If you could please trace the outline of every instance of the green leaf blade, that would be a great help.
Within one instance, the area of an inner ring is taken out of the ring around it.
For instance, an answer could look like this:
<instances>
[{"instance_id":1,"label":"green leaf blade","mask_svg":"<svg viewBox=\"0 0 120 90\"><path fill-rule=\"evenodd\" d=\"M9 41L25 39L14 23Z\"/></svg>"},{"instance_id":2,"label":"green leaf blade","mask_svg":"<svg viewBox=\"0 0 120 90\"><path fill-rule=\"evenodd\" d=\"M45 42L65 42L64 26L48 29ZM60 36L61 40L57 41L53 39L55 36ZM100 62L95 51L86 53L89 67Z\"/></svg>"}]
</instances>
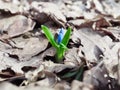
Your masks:
<instances>
[{"instance_id":1,"label":"green leaf blade","mask_svg":"<svg viewBox=\"0 0 120 90\"><path fill-rule=\"evenodd\" d=\"M69 78L75 76L77 73L77 71L73 71L75 72L69 72L62 76L62 78Z\"/></svg>"},{"instance_id":2,"label":"green leaf blade","mask_svg":"<svg viewBox=\"0 0 120 90\"><path fill-rule=\"evenodd\" d=\"M61 43L65 45L66 47L68 43L70 38L71 33L71 29L70 26L67 30L67 31L64 36L64 38L63 38Z\"/></svg>"},{"instance_id":3,"label":"green leaf blade","mask_svg":"<svg viewBox=\"0 0 120 90\"><path fill-rule=\"evenodd\" d=\"M59 47L56 42L55 43L54 37L49 28L43 25L41 25L42 30L43 30L45 35L49 41L52 45L53 47L58 48Z\"/></svg>"}]
</instances>

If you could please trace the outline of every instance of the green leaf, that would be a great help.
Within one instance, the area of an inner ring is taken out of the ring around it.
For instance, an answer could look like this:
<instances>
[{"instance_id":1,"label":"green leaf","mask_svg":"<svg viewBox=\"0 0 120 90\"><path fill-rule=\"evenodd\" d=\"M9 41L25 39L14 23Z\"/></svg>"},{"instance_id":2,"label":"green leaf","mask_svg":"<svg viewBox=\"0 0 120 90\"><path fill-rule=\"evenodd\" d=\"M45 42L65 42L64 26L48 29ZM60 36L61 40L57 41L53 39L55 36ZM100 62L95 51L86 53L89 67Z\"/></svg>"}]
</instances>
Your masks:
<instances>
[{"instance_id":1,"label":"green leaf","mask_svg":"<svg viewBox=\"0 0 120 90\"><path fill-rule=\"evenodd\" d=\"M69 49L62 43L60 43L60 47L66 50Z\"/></svg>"},{"instance_id":2,"label":"green leaf","mask_svg":"<svg viewBox=\"0 0 120 90\"><path fill-rule=\"evenodd\" d=\"M56 62L62 62L62 60L64 57L65 51L68 49L64 44L60 43L59 47L56 52Z\"/></svg>"},{"instance_id":3,"label":"green leaf","mask_svg":"<svg viewBox=\"0 0 120 90\"><path fill-rule=\"evenodd\" d=\"M43 25L41 25L42 30L43 30L45 35L49 41L52 45L53 47L58 48L60 46L55 42L54 37L49 28Z\"/></svg>"},{"instance_id":4,"label":"green leaf","mask_svg":"<svg viewBox=\"0 0 120 90\"><path fill-rule=\"evenodd\" d=\"M84 66L81 66L78 71L77 75L76 75L75 79L80 81L82 78L82 77Z\"/></svg>"},{"instance_id":5,"label":"green leaf","mask_svg":"<svg viewBox=\"0 0 120 90\"><path fill-rule=\"evenodd\" d=\"M71 29L70 26L67 30L67 32L65 34L63 39L61 43L65 45L66 47L68 43L70 38L71 33Z\"/></svg>"},{"instance_id":6,"label":"green leaf","mask_svg":"<svg viewBox=\"0 0 120 90\"><path fill-rule=\"evenodd\" d=\"M57 49L56 48L56 52L55 59L56 57L56 62L60 62L58 63L62 62L62 61L64 57L65 49L60 47Z\"/></svg>"},{"instance_id":7,"label":"green leaf","mask_svg":"<svg viewBox=\"0 0 120 90\"><path fill-rule=\"evenodd\" d=\"M73 71L75 72L69 72L62 76L62 78L69 78L76 75L77 73L77 71Z\"/></svg>"}]
</instances>

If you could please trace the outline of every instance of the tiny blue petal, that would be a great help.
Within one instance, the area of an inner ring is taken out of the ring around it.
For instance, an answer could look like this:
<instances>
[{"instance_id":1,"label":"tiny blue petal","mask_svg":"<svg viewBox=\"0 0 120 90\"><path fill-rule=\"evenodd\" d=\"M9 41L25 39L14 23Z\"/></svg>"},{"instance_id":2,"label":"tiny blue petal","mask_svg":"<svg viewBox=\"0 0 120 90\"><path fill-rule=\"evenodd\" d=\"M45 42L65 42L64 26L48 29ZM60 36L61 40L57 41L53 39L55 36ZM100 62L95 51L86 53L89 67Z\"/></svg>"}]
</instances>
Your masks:
<instances>
[{"instance_id":1,"label":"tiny blue petal","mask_svg":"<svg viewBox=\"0 0 120 90\"><path fill-rule=\"evenodd\" d=\"M60 44L64 36L64 30L65 29L61 28L59 33L58 36L57 40L58 44Z\"/></svg>"}]
</instances>

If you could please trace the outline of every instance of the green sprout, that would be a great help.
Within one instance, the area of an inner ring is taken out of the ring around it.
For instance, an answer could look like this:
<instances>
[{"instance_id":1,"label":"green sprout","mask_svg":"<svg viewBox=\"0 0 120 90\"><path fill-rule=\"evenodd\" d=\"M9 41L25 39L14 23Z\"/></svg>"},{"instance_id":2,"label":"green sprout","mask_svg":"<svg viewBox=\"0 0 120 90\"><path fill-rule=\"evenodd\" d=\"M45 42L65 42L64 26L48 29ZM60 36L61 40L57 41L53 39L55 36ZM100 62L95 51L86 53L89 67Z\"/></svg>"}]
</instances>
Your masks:
<instances>
[{"instance_id":1,"label":"green sprout","mask_svg":"<svg viewBox=\"0 0 120 90\"><path fill-rule=\"evenodd\" d=\"M63 58L64 58L65 52L68 48L67 49L67 45L69 41L71 33L71 28L69 27L64 35L64 29L62 28L59 33L58 36L57 41L55 41L54 37L49 28L43 25L41 27L44 32L45 35L53 47L56 48L56 52L55 59L56 57L56 62L62 62Z\"/></svg>"}]
</instances>

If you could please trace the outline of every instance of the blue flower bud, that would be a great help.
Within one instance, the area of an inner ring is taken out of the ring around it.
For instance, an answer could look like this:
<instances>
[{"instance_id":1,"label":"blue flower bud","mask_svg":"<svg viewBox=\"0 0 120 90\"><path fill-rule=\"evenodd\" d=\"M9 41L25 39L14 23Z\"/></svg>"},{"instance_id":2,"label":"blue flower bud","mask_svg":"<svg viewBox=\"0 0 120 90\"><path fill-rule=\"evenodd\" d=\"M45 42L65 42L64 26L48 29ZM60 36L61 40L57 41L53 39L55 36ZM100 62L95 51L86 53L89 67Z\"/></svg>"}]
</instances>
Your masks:
<instances>
[{"instance_id":1,"label":"blue flower bud","mask_svg":"<svg viewBox=\"0 0 120 90\"><path fill-rule=\"evenodd\" d=\"M58 44L60 44L64 36L64 30L65 29L61 28L59 33L58 36L57 40Z\"/></svg>"}]
</instances>

